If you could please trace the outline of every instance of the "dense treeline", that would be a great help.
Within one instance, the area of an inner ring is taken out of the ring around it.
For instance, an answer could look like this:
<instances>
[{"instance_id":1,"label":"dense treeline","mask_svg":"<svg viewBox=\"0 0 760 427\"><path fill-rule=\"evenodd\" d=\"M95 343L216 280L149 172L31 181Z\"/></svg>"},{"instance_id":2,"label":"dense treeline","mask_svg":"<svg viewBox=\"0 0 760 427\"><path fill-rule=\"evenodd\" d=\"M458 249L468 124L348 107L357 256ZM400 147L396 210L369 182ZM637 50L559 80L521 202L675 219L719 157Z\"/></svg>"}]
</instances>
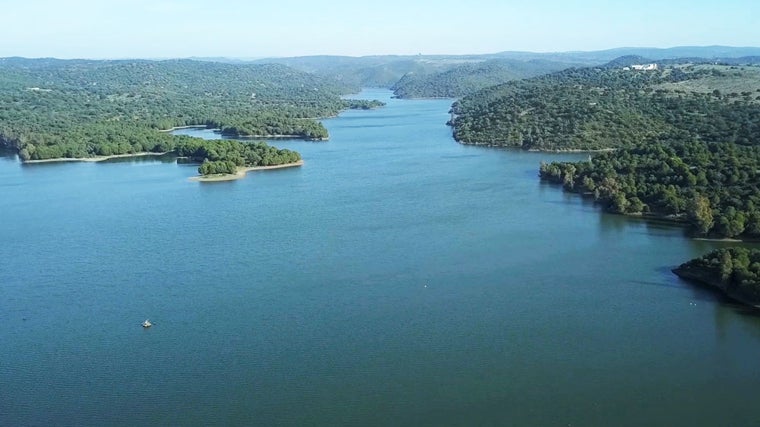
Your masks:
<instances>
[{"instance_id":1,"label":"dense treeline","mask_svg":"<svg viewBox=\"0 0 760 427\"><path fill-rule=\"evenodd\" d=\"M470 63L458 66L452 69L440 72L424 73L411 73L407 74L391 87L397 97L402 98L458 98L485 88L513 80L531 77L567 68L567 64L556 62L542 61L490 60L484 62Z\"/></svg>"},{"instance_id":2,"label":"dense treeline","mask_svg":"<svg viewBox=\"0 0 760 427\"><path fill-rule=\"evenodd\" d=\"M299 110L287 109L280 107L276 107L253 116L245 117L234 116L226 118L224 122L208 122L208 126L220 129L222 134L229 136L238 136L243 137L258 136L281 137L293 137L316 140L326 140L329 136L325 127L319 122L315 121L313 117L324 117L337 115L342 109L360 109L367 110L384 106L384 103L376 100L362 100L348 99L336 104L337 109L333 108L326 110L306 109L302 106Z\"/></svg>"},{"instance_id":3,"label":"dense treeline","mask_svg":"<svg viewBox=\"0 0 760 427\"><path fill-rule=\"evenodd\" d=\"M754 249L750 250L745 248L724 248L712 251L712 252L683 264L674 270L676 274L684 278L696 280L715 287L726 293L727 295L752 305L760 305L760 250Z\"/></svg>"},{"instance_id":4,"label":"dense treeline","mask_svg":"<svg viewBox=\"0 0 760 427\"><path fill-rule=\"evenodd\" d=\"M381 107L386 104L382 102L377 100L348 99L343 101L346 102L346 108L353 109L369 110Z\"/></svg>"},{"instance_id":5,"label":"dense treeline","mask_svg":"<svg viewBox=\"0 0 760 427\"><path fill-rule=\"evenodd\" d=\"M747 146L729 142L725 143L668 139L666 143L648 143L593 156L588 162L542 164L540 170L541 179L564 185L565 190L591 195L609 211L627 214L659 214L689 222L697 234L719 237L745 236L760 239L760 146Z\"/></svg>"},{"instance_id":6,"label":"dense treeline","mask_svg":"<svg viewBox=\"0 0 760 427\"><path fill-rule=\"evenodd\" d=\"M643 141L654 141L672 134L704 140L750 144L752 136L760 132L760 115L757 102L758 68L752 67L744 74L727 74L729 67L711 66L679 66L663 70L639 72L614 68L571 69L526 80L512 82L482 90L455 103L452 107L454 135L457 140L464 143L517 147L541 150L589 150L624 147ZM707 93L690 90L690 86L701 82L708 84L721 79L731 79L747 90L725 93L715 91Z\"/></svg>"},{"instance_id":7,"label":"dense treeline","mask_svg":"<svg viewBox=\"0 0 760 427\"><path fill-rule=\"evenodd\" d=\"M102 61L5 58L0 60L0 143L18 151L23 160L122 154L144 151L159 152L171 151L178 141L174 136L157 131L179 126L202 125L219 128L227 135L288 135L312 139L325 139L328 131L314 119L336 115L345 108L362 108L366 103L340 99L341 94L355 92L358 88L275 64L254 65L226 64L185 60L159 61Z\"/></svg>"},{"instance_id":8,"label":"dense treeline","mask_svg":"<svg viewBox=\"0 0 760 427\"><path fill-rule=\"evenodd\" d=\"M280 115L277 113L274 112L270 113L264 113L254 116L233 121L227 121L220 123L213 123L212 127L220 129L222 134L228 136L237 136L244 137L257 136L280 137L292 137L316 140L324 140L328 138L328 133L322 124L311 119L305 118L293 118Z\"/></svg>"}]
</instances>

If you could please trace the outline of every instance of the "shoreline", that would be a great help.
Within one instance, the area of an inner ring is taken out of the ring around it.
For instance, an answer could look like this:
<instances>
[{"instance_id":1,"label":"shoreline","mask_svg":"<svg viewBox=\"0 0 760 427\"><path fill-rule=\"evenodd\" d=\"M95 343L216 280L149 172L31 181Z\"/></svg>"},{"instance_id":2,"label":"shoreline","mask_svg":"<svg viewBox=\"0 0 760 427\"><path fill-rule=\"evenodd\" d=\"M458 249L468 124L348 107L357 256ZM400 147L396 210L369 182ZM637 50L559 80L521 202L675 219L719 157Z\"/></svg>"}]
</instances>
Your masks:
<instances>
[{"instance_id":1,"label":"shoreline","mask_svg":"<svg viewBox=\"0 0 760 427\"><path fill-rule=\"evenodd\" d=\"M171 152L152 153L154 152L139 152L141 153L124 154L105 156L101 156L78 158L63 158L41 159L21 161L22 164L37 164L46 163L69 162L99 162L111 159L136 157L157 156L162 156Z\"/></svg>"},{"instance_id":2,"label":"shoreline","mask_svg":"<svg viewBox=\"0 0 760 427\"><path fill-rule=\"evenodd\" d=\"M624 216L627 219L637 220L647 222L658 222L675 226L679 226L688 232L688 228L689 223L683 214L679 215L675 215L649 212L645 213L640 212L634 213L622 213L610 212L601 206L597 206L597 202L594 200L594 204L601 214ZM711 237L703 235L695 235L687 233L686 238L690 240L723 243L755 243L760 242L760 238L744 236L724 237ZM579 196L584 199L593 199L593 194L589 192L580 192L567 190L562 187L562 192ZM541 178L540 181L552 186L562 186L562 184Z\"/></svg>"},{"instance_id":3,"label":"shoreline","mask_svg":"<svg viewBox=\"0 0 760 427\"><path fill-rule=\"evenodd\" d=\"M250 139L277 139L284 140L288 139L292 140L315 141L328 141L330 137L322 138L311 138L300 135L285 135L281 134L271 135L240 135L238 134L234 135L226 134L219 132L220 135L231 138Z\"/></svg>"},{"instance_id":4,"label":"shoreline","mask_svg":"<svg viewBox=\"0 0 760 427\"><path fill-rule=\"evenodd\" d=\"M464 96L460 97L413 97L399 96L394 94L392 97L393 99L406 100L458 100L462 98Z\"/></svg>"},{"instance_id":5,"label":"shoreline","mask_svg":"<svg viewBox=\"0 0 760 427\"><path fill-rule=\"evenodd\" d=\"M289 139L309 141L328 141L330 137L320 138L310 138L302 135L292 134L294 135L286 134L258 135L228 134L223 133L220 128L213 128L203 125L188 125L186 126L180 126L167 129L157 130L161 132L167 133L183 129L209 129L222 136L230 138L251 139ZM313 120L319 120L318 118Z\"/></svg>"},{"instance_id":6,"label":"shoreline","mask_svg":"<svg viewBox=\"0 0 760 427\"><path fill-rule=\"evenodd\" d=\"M689 226L689 222L682 217L676 217L667 214L647 213L619 213L609 212L600 207L602 213L614 215L620 215L629 218L639 219L645 221L657 221L668 224L679 226L684 228ZM691 240L721 243L753 243L760 242L760 239L745 236L723 237L711 237L696 235L691 235L687 234L686 238ZM580 194L578 193L570 192L573 194Z\"/></svg>"},{"instance_id":7,"label":"shoreline","mask_svg":"<svg viewBox=\"0 0 760 427\"><path fill-rule=\"evenodd\" d=\"M253 171L279 169L294 167L301 167L304 163L303 159L296 162L269 166L262 166L240 167L235 174L220 174L204 176L196 176L187 178L189 181L202 182L221 182L238 180L244 178L247 174L247 172Z\"/></svg>"},{"instance_id":8,"label":"shoreline","mask_svg":"<svg viewBox=\"0 0 760 427\"><path fill-rule=\"evenodd\" d=\"M556 149L552 150L548 149L530 149L524 150L530 152L553 153L561 154L564 153L596 153L613 152L617 150L616 148L604 148L600 149Z\"/></svg>"},{"instance_id":9,"label":"shoreline","mask_svg":"<svg viewBox=\"0 0 760 427\"><path fill-rule=\"evenodd\" d=\"M729 299L735 301L755 310L760 309L760 302L756 301L738 293L730 290L730 283L721 281L715 271L702 267L687 266L685 263L671 270L671 272L681 279L690 282L700 285L719 293Z\"/></svg>"},{"instance_id":10,"label":"shoreline","mask_svg":"<svg viewBox=\"0 0 760 427\"><path fill-rule=\"evenodd\" d=\"M180 126L174 127L167 129L161 129L157 130L160 132L164 132L165 133L183 129L191 129L195 128L200 129L206 129L209 127L205 125L187 125L185 126Z\"/></svg>"},{"instance_id":11,"label":"shoreline","mask_svg":"<svg viewBox=\"0 0 760 427\"><path fill-rule=\"evenodd\" d=\"M598 153L613 152L619 150L616 148L586 149L575 149L571 148L563 149L555 149L523 148L522 146L512 145L497 145L492 143L480 142L466 142L453 138L458 143L462 145L501 149L511 149L534 153L549 153L553 154L576 153Z\"/></svg>"},{"instance_id":12,"label":"shoreline","mask_svg":"<svg viewBox=\"0 0 760 427\"><path fill-rule=\"evenodd\" d=\"M733 238L716 238L698 237L694 237L693 240L702 241L714 242L725 243L751 243L757 240L745 240Z\"/></svg>"}]
</instances>

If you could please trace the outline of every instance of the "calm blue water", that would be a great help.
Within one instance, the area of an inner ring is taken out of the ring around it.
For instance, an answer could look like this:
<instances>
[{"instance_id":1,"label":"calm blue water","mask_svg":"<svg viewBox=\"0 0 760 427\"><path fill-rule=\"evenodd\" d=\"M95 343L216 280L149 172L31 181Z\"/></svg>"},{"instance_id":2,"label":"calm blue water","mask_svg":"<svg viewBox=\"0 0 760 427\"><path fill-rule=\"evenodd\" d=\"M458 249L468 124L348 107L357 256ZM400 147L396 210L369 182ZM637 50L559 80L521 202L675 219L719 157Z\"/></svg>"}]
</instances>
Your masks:
<instances>
[{"instance_id":1,"label":"calm blue water","mask_svg":"<svg viewBox=\"0 0 760 427\"><path fill-rule=\"evenodd\" d=\"M760 319L706 291L679 281L668 269L718 245L686 239L679 228L600 214L592 204L537 181L540 160L583 159L584 155L551 155L462 146L453 141L446 123L449 100L405 101L390 99L387 91L372 90L360 96L388 101L387 108L371 111L350 111L324 122L331 135L330 142L276 141L278 146L300 151L306 163L300 168L251 173L243 180L224 183L189 182L197 167L152 159L102 163L66 163L22 166L12 157L0 158L0 425L586 425L751 425L760 422L756 396L760 380ZM149 330L139 325L147 317L156 324ZM186 130L192 134L216 137L210 131Z\"/></svg>"}]
</instances>

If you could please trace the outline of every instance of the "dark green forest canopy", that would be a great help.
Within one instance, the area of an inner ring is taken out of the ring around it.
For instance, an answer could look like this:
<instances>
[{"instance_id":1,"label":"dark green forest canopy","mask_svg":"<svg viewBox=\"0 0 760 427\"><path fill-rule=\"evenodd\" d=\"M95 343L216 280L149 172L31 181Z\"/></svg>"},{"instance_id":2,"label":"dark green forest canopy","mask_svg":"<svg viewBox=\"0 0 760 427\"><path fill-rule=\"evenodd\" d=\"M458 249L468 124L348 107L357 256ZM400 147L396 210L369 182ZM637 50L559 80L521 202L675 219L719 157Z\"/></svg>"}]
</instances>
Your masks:
<instances>
[{"instance_id":1,"label":"dark green forest canopy","mask_svg":"<svg viewBox=\"0 0 760 427\"><path fill-rule=\"evenodd\" d=\"M538 150L591 150L625 147L643 141L658 141L674 134L706 141L749 143L760 127L760 67L752 66L680 65L654 71L636 71L619 68L595 68L573 69L525 80L515 81L485 89L456 102L452 108L454 137L462 143L517 147Z\"/></svg>"},{"instance_id":2,"label":"dark green forest canopy","mask_svg":"<svg viewBox=\"0 0 760 427\"><path fill-rule=\"evenodd\" d=\"M732 297L754 306L760 305L760 250L734 247L719 249L683 264L673 271L678 275L685 278L699 281L717 288Z\"/></svg>"},{"instance_id":3,"label":"dark green forest canopy","mask_svg":"<svg viewBox=\"0 0 760 427\"><path fill-rule=\"evenodd\" d=\"M731 142L720 143L695 140L678 141L674 139L664 143L645 143L611 152L596 155L586 162L542 164L540 170L541 179L564 185L565 190L591 195L608 211L627 214L650 214L661 215L689 223L696 234L717 237L748 237L756 240L760 237L760 146L741 145Z\"/></svg>"},{"instance_id":4,"label":"dark green forest canopy","mask_svg":"<svg viewBox=\"0 0 760 427\"><path fill-rule=\"evenodd\" d=\"M366 101L341 100L341 94L356 92L359 88L276 64L227 64L187 60L149 61L140 60L106 61L5 58L0 60L0 143L17 150L23 160L84 157L142 152L164 152L174 150L180 138L158 131L179 126L200 125L221 129L225 134L239 136L284 135L313 139L327 139L327 131L316 119L335 115L345 108L366 108Z\"/></svg>"}]
</instances>

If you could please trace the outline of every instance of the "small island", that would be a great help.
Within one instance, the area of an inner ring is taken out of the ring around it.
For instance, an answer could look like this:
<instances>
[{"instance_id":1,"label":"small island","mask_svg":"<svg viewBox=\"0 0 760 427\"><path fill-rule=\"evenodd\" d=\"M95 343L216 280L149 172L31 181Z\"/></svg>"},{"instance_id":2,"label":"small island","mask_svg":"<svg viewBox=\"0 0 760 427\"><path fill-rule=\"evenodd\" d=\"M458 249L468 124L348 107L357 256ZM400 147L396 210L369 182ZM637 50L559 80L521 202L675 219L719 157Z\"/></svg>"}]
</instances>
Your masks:
<instances>
[{"instance_id":1,"label":"small island","mask_svg":"<svg viewBox=\"0 0 760 427\"><path fill-rule=\"evenodd\" d=\"M291 163L286 163L277 165L267 166L238 167L235 173L227 173L209 174L188 178L192 181L203 182L218 182L238 180L246 176L247 172L252 171L265 170L278 169L302 166L304 164L303 160Z\"/></svg>"},{"instance_id":2,"label":"small island","mask_svg":"<svg viewBox=\"0 0 760 427\"><path fill-rule=\"evenodd\" d=\"M299 153L294 151L273 147L263 142L244 142L233 140L201 140L193 138L186 138L176 148L177 155L191 160L201 162L198 171L201 176L193 179L200 181L227 181L243 178L247 171L272 169L301 166L303 162Z\"/></svg>"},{"instance_id":3,"label":"small island","mask_svg":"<svg viewBox=\"0 0 760 427\"><path fill-rule=\"evenodd\" d=\"M760 308L760 250L736 247L715 250L701 257L687 262L672 270L675 274L684 279L704 284L720 291L730 298L756 308Z\"/></svg>"}]
</instances>

